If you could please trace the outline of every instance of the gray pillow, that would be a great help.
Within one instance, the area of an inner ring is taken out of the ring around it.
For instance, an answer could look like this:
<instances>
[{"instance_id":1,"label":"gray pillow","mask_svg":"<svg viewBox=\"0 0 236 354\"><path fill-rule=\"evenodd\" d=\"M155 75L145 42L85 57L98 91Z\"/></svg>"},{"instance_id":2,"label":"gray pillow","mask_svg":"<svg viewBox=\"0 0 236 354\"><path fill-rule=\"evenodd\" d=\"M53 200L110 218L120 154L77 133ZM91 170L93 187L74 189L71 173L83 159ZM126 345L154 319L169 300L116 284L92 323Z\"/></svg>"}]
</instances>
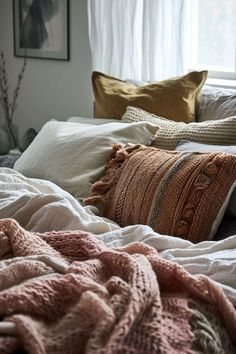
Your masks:
<instances>
[{"instance_id":1,"label":"gray pillow","mask_svg":"<svg viewBox=\"0 0 236 354\"><path fill-rule=\"evenodd\" d=\"M178 151L198 152L223 152L227 153L234 154L236 155L236 145L211 145L207 144L199 143L183 140L181 140L177 145L175 150Z\"/></svg>"},{"instance_id":2,"label":"gray pillow","mask_svg":"<svg viewBox=\"0 0 236 354\"><path fill-rule=\"evenodd\" d=\"M199 101L197 107L197 121L202 122L208 120L214 120L221 119L236 115L236 89L228 89L216 87L209 86L205 85L202 89L199 97Z\"/></svg>"},{"instance_id":3,"label":"gray pillow","mask_svg":"<svg viewBox=\"0 0 236 354\"><path fill-rule=\"evenodd\" d=\"M184 152L184 151L191 152L223 152L232 154L236 155L236 145L227 146L223 145L211 145L186 141L180 141L177 145L175 150L177 151ZM236 187L235 187L232 193L226 212L227 216L233 217L236 218Z\"/></svg>"},{"instance_id":4,"label":"gray pillow","mask_svg":"<svg viewBox=\"0 0 236 354\"><path fill-rule=\"evenodd\" d=\"M236 220L236 187L235 187L233 192L232 193L227 209L227 214L230 216L234 217Z\"/></svg>"},{"instance_id":5,"label":"gray pillow","mask_svg":"<svg viewBox=\"0 0 236 354\"><path fill-rule=\"evenodd\" d=\"M221 223L214 238L214 241L216 241L224 239L231 236L236 235L236 219L228 218L224 218Z\"/></svg>"}]
</instances>

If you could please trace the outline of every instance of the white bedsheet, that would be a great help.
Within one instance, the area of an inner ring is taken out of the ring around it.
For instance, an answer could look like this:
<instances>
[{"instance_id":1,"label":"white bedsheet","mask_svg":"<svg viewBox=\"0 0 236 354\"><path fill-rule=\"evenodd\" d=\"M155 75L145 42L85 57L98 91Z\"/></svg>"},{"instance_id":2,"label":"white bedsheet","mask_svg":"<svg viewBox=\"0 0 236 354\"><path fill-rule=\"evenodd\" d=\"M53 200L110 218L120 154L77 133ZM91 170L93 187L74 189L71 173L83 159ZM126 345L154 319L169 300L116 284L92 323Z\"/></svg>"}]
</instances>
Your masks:
<instances>
[{"instance_id":1,"label":"white bedsheet","mask_svg":"<svg viewBox=\"0 0 236 354\"><path fill-rule=\"evenodd\" d=\"M11 169L5 168L0 168L0 218L5 218L10 217L15 219L26 229L37 232L41 232L55 230L78 229L95 233L102 233L119 228L115 223L105 221L100 217L97 216L92 212L97 210L96 208L82 207L78 201L68 193L53 183L48 181L36 179L30 179L25 177L21 174Z\"/></svg>"},{"instance_id":2,"label":"white bedsheet","mask_svg":"<svg viewBox=\"0 0 236 354\"><path fill-rule=\"evenodd\" d=\"M154 232L150 227L141 225L134 225L118 230L111 231L97 236L105 242L110 247L121 247L132 242L143 242L157 249L162 257L169 260L175 261L180 264L192 274L203 274L207 275L212 279L216 281L221 285L229 299L236 305L236 235L221 241L207 241L196 244L192 244L191 242L178 238L159 234Z\"/></svg>"},{"instance_id":3,"label":"white bedsheet","mask_svg":"<svg viewBox=\"0 0 236 354\"><path fill-rule=\"evenodd\" d=\"M215 242L211 241L202 242L195 245L188 241L173 237L157 234L149 227L141 225L137 225L120 228L117 224L96 215L97 209L93 207L84 207L75 199L69 194L51 182L33 179L27 179L20 174L10 169L4 168L0 168L0 218L14 218L24 227L29 230L37 232L51 231L52 230L78 229L94 233L110 247L121 247L129 243L141 241L156 248L164 258L175 261L182 265L188 271L193 274L202 273L217 281L222 287L231 301L236 305L236 236L232 236L224 240Z\"/></svg>"}]
</instances>

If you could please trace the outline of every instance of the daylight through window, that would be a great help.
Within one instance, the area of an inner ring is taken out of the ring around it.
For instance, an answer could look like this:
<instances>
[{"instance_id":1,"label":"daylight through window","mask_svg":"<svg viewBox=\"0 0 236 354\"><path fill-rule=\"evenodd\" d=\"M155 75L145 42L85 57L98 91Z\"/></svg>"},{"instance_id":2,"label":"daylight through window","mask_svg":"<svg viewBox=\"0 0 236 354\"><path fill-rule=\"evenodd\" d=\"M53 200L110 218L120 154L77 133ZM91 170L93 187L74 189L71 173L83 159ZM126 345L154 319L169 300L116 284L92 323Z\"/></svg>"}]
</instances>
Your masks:
<instances>
[{"instance_id":1,"label":"daylight through window","mask_svg":"<svg viewBox=\"0 0 236 354\"><path fill-rule=\"evenodd\" d=\"M191 69L208 69L210 77L230 79L236 79L236 0L191 0L191 56L190 60L191 64Z\"/></svg>"}]
</instances>

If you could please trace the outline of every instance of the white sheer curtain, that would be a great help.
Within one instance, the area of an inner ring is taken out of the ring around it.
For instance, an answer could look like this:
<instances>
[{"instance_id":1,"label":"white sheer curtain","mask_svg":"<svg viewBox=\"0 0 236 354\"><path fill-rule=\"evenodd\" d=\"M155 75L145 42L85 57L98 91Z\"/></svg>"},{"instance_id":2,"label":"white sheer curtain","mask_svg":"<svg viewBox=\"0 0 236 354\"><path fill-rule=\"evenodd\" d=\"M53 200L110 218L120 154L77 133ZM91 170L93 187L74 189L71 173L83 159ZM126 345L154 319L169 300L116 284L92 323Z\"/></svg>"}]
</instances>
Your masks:
<instances>
[{"instance_id":1,"label":"white sheer curtain","mask_svg":"<svg viewBox=\"0 0 236 354\"><path fill-rule=\"evenodd\" d=\"M130 79L142 81L148 81L159 80L182 74L186 68L185 60L186 56L187 30L186 32L187 4L187 0L88 0L88 12L89 34L92 57L93 70L98 70L122 79Z\"/></svg>"}]
</instances>

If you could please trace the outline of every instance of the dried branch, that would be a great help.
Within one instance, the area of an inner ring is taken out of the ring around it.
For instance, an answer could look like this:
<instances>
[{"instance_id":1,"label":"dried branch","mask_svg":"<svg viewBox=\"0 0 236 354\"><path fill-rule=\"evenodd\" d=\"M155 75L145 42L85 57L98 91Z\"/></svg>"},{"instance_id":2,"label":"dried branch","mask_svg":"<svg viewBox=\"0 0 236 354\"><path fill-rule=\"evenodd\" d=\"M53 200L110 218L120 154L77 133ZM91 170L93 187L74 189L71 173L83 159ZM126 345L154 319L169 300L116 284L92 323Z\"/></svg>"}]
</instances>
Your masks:
<instances>
[{"instance_id":1,"label":"dried branch","mask_svg":"<svg viewBox=\"0 0 236 354\"><path fill-rule=\"evenodd\" d=\"M26 57L24 57L24 62L21 70L18 76L18 79L16 87L13 92L13 96L12 103L10 106L11 110L10 111L10 117L9 115L10 121L12 121L14 112L15 112L16 106L16 101L19 94L20 89L22 80L24 75L24 73L26 69L27 62L26 61Z\"/></svg>"},{"instance_id":2,"label":"dried branch","mask_svg":"<svg viewBox=\"0 0 236 354\"><path fill-rule=\"evenodd\" d=\"M0 104L2 107L5 119L11 136L15 144L17 143L15 140L15 136L12 128L12 124L13 116L17 106L16 107L16 102L19 95L22 80L24 76L24 71L25 73L27 63L26 60L26 55L24 56L24 60L23 65L20 71L15 89L13 91L12 95L12 99L10 102L9 93L9 84L7 72L6 67L6 61L4 53L3 49L0 54Z\"/></svg>"},{"instance_id":3,"label":"dried branch","mask_svg":"<svg viewBox=\"0 0 236 354\"><path fill-rule=\"evenodd\" d=\"M23 78L27 63L26 60L26 55L24 58L24 62L20 72L18 75L18 78L17 83L12 95L12 100L10 103L9 96L9 88L8 77L6 69L6 61L5 56L3 51L1 51L0 58L0 102L4 112L5 120L9 120L11 123L16 107L16 102L19 95L21 84Z\"/></svg>"}]
</instances>

